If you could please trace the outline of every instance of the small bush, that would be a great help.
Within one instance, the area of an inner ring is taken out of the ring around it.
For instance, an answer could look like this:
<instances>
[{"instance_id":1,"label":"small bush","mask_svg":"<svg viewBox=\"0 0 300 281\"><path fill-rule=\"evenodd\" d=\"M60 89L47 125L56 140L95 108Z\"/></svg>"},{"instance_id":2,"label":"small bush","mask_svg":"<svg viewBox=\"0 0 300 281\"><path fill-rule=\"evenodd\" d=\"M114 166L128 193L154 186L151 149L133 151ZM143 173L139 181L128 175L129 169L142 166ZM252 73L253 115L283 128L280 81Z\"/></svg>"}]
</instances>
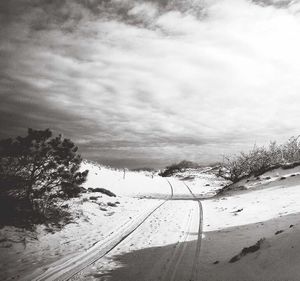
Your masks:
<instances>
[{"instance_id":1,"label":"small bush","mask_svg":"<svg viewBox=\"0 0 300 281\"><path fill-rule=\"evenodd\" d=\"M163 177L168 177L173 175L178 172L182 172L186 170L187 169L192 168L196 168L200 166L196 163L189 161L184 160L176 164L172 164L172 165L166 167L164 171L162 171L159 175Z\"/></svg>"}]
</instances>

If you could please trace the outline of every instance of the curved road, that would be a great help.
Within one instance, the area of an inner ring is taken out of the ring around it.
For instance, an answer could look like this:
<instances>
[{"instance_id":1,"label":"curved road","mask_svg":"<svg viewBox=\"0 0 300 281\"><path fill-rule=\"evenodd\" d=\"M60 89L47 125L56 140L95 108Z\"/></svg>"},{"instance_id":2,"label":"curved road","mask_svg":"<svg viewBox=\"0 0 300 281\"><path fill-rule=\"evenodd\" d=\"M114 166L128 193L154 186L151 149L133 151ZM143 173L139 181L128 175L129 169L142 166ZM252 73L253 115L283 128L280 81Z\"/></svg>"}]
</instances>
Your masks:
<instances>
[{"instance_id":1,"label":"curved road","mask_svg":"<svg viewBox=\"0 0 300 281\"><path fill-rule=\"evenodd\" d=\"M189 187L185 183L173 180L172 182L168 182L171 189L171 196L160 204L148 214L144 214L136 224L124 229L124 233L119 240L112 241L108 241L107 246L101 247L103 243L80 261L70 261L40 277L34 280L89 280L112 281L195 281L199 280L197 268L198 268L202 234L202 208L200 200L197 199Z\"/></svg>"}]
</instances>

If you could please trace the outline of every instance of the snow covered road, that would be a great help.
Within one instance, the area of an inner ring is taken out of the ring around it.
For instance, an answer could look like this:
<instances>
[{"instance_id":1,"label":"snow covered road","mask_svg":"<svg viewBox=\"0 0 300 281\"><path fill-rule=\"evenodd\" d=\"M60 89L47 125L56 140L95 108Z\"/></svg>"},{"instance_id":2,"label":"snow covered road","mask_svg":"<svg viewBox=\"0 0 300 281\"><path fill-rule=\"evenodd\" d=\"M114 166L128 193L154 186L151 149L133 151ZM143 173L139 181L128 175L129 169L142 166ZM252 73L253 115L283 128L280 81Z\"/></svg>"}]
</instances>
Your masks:
<instances>
[{"instance_id":1,"label":"snow covered road","mask_svg":"<svg viewBox=\"0 0 300 281\"><path fill-rule=\"evenodd\" d=\"M169 195L165 200L147 199L153 202L139 215L123 224L107 237L94 244L91 248L67 260L50 265L45 271L37 275L28 276L28 280L44 281L65 280L121 280L125 281L138 280L152 281L150 280L174 281L197 280L197 271L200 253L202 230L202 208L201 203L195 196L189 187L182 182L174 179L164 183L169 186ZM188 247L189 241L197 242L197 247Z\"/></svg>"},{"instance_id":2,"label":"snow covered road","mask_svg":"<svg viewBox=\"0 0 300 281\"><path fill-rule=\"evenodd\" d=\"M198 256L196 247L189 247L189 241L194 241L202 238L198 231L200 219L199 214L199 206L196 200L170 200L158 209L135 231L104 257L72 278L71 280L102 280L121 281L141 280L149 281L153 280L172 281L180 281L197 280L195 275L197 266L197 260Z\"/></svg>"},{"instance_id":3,"label":"snow covered road","mask_svg":"<svg viewBox=\"0 0 300 281\"><path fill-rule=\"evenodd\" d=\"M170 183L176 200L169 200L158 208L130 235L103 257L74 276L69 280L106 280L117 281L145 280L149 281L153 280L174 281L197 280L199 258L201 242L202 218L202 209L201 204L190 191L182 182L175 181ZM197 247L190 247L188 241L197 241ZM181 195L184 200L180 200Z\"/></svg>"}]
</instances>

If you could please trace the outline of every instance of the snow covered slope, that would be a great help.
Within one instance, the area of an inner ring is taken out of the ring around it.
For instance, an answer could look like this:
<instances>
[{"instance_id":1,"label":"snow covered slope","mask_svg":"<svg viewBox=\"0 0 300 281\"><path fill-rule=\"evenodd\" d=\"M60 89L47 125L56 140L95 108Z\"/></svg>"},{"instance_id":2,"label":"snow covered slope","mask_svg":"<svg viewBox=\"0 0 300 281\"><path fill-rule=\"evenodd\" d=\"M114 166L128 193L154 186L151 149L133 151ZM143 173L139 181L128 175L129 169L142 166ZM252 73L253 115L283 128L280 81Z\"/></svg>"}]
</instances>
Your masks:
<instances>
[{"instance_id":1,"label":"snow covered slope","mask_svg":"<svg viewBox=\"0 0 300 281\"><path fill-rule=\"evenodd\" d=\"M264 174L257 178L251 178L245 179L236 184L232 190L210 199L202 201L204 212L204 220L203 225L204 237L202 241L201 264L199 271L201 275L201 280L208 280L212 281L223 280L237 281L241 280L258 281L262 280L295 281L300 279L299 269L299 260L300 252L299 243L300 225L299 221L300 215L300 167L290 169L275 169Z\"/></svg>"},{"instance_id":2,"label":"snow covered slope","mask_svg":"<svg viewBox=\"0 0 300 281\"><path fill-rule=\"evenodd\" d=\"M158 206L165 198L169 198L171 194L171 190L167 180L157 176L147 175L147 173L125 171L125 180L123 170L116 170L93 163L84 161L81 168L83 170L88 169L89 173L87 181L83 186L87 188L93 188L100 187L111 191L117 195L117 197L110 197L104 194L97 192L89 192L82 194L80 198L76 198L62 203L71 211L74 218L72 223L66 225L63 229L54 231L42 225L37 226L36 233L13 227L6 227L0 230L0 280L32 280L33 276L43 272L48 268L50 264L60 263L73 257L83 254L96 243L110 237L115 237L115 234L119 235L130 226L141 220L142 215L150 212ZM149 200L144 198L149 196L159 198ZM23 276L29 276L27 279ZM30 275L33 271L34 275Z\"/></svg>"},{"instance_id":3,"label":"snow covered slope","mask_svg":"<svg viewBox=\"0 0 300 281\"><path fill-rule=\"evenodd\" d=\"M169 196L170 192L170 187L166 179L158 176L154 176L151 172L137 172L125 170L118 170L103 166L96 163L87 161L83 161L81 168L83 170L88 169L89 173L87 181L82 185L86 188L92 187L93 188L100 187L108 189L118 195L129 196L147 196L164 197Z\"/></svg>"},{"instance_id":4,"label":"snow covered slope","mask_svg":"<svg viewBox=\"0 0 300 281\"><path fill-rule=\"evenodd\" d=\"M232 185L233 189L226 192L224 194L208 200L203 200L203 205L208 223L204 226L205 230L209 231L221 229L234 226L260 222L290 214L300 212L300 166L290 169L276 169L269 171L257 178L244 179L236 184Z\"/></svg>"}]
</instances>

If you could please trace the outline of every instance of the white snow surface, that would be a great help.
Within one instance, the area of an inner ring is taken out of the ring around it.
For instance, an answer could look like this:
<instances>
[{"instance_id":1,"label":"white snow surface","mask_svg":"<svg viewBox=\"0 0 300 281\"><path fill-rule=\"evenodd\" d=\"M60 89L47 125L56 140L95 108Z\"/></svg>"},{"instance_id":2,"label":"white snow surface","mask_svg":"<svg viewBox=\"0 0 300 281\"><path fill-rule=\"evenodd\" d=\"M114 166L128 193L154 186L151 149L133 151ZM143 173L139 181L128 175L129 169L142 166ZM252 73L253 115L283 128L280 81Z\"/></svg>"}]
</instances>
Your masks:
<instances>
[{"instance_id":1,"label":"white snow surface","mask_svg":"<svg viewBox=\"0 0 300 281\"><path fill-rule=\"evenodd\" d=\"M44 272L51 265L63 262L76 256L82 255L96 243L118 232L124 225L140 216L140 214L152 211L166 199L170 198L171 190L168 180L172 185L175 199L194 199L184 184L188 185L196 197L203 198L213 195L227 183L208 171L202 173L192 170L188 170L171 178L162 178L150 172L135 172L124 170L116 170L93 163L84 161L81 170L89 169L88 179L84 185L85 189L98 187L108 189L118 196L112 197L99 193L87 192L80 197L66 202L74 215L74 222L65 226L62 230L54 232L48 232L45 226L38 226L35 234L12 227L6 227L0 230L0 280L26 280L22 277L33 272ZM270 219L294 213L300 212L300 167L292 169L271 171L257 179L246 180L237 184L245 186L246 191L233 192L223 196L202 200L204 218L203 219L203 228L204 232L214 231L231 227L265 221ZM162 220L167 220L162 213L167 206L175 206L173 211L169 210L165 216L173 212L184 210L184 206L194 206L188 201L180 201L180 209L176 210L176 202L160 208L158 213L146 224L141 229L146 236L148 226L153 227L154 223L159 223L164 230ZM150 246L164 244L168 230L156 232L155 240ZM97 196L96 200L91 200L90 196ZM131 247L119 250L131 251ZM116 206L111 206L107 203L116 203Z\"/></svg>"},{"instance_id":2,"label":"white snow surface","mask_svg":"<svg viewBox=\"0 0 300 281\"><path fill-rule=\"evenodd\" d=\"M81 167L81 170L89 170L88 180L82 185L86 188L92 187L93 188L99 187L108 189L118 195L127 196L148 196L165 197L170 195L170 187L166 179L161 177L157 176L150 172L137 172L126 170L118 170L103 166L92 162L84 161Z\"/></svg>"},{"instance_id":3,"label":"white snow surface","mask_svg":"<svg viewBox=\"0 0 300 281\"><path fill-rule=\"evenodd\" d=\"M126 197L110 197L96 193L86 193L81 198L70 200L68 203L75 217L74 222L66 225L61 231L49 232L45 226L38 226L35 234L30 234L30 232L12 227L6 227L0 230L0 261L0 280L11 280L12 278L24 280L23 277L32 271L39 270L42 272L53 262L66 260L83 253L93 246L96 242L100 241L118 231L121 226L127 224L144 212L150 211L158 205L161 200L150 199L152 200ZM108 202L113 203L120 202L114 208L107 205ZM91 196L102 196L92 201L88 199Z\"/></svg>"},{"instance_id":4,"label":"white snow surface","mask_svg":"<svg viewBox=\"0 0 300 281\"><path fill-rule=\"evenodd\" d=\"M157 176L153 177L148 173L126 171L124 180L124 174L122 170L115 170L85 161L81 168L83 170L88 169L89 173L87 181L83 186L94 188L99 187L108 189L117 195L117 197L110 197L104 194L97 192L88 192L79 197L66 202L74 217L74 222L67 225L60 230L52 232L42 225L38 226L35 233L14 227L5 227L0 230L0 280L24 280L24 276L36 270L41 272L45 271L50 264L60 262L82 254L89 249L96 243L119 231L122 226L130 223L144 213L150 212L165 199L169 197L171 193L170 187L166 179ZM146 199L146 197L153 197L154 196L159 199ZM96 200L91 200L90 197L97 197ZM114 206L109 206L111 202Z\"/></svg>"},{"instance_id":5,"label":"white snow surface","mask_svg":"<svg viewBox=\"0 0 300 281\"><path fill-rule=\"evenodd\" d=\"M230 192L229 196L224 196L202 201L204 212L204 231L213 231L235 226L239 226L249 224L266 221L275 218L291 214L300 212L300 166L292 169L275 169L264 174L257 179L243 180L234 186L242 186L247 190L240 192Z\"/></svg>"}]
</instances>

